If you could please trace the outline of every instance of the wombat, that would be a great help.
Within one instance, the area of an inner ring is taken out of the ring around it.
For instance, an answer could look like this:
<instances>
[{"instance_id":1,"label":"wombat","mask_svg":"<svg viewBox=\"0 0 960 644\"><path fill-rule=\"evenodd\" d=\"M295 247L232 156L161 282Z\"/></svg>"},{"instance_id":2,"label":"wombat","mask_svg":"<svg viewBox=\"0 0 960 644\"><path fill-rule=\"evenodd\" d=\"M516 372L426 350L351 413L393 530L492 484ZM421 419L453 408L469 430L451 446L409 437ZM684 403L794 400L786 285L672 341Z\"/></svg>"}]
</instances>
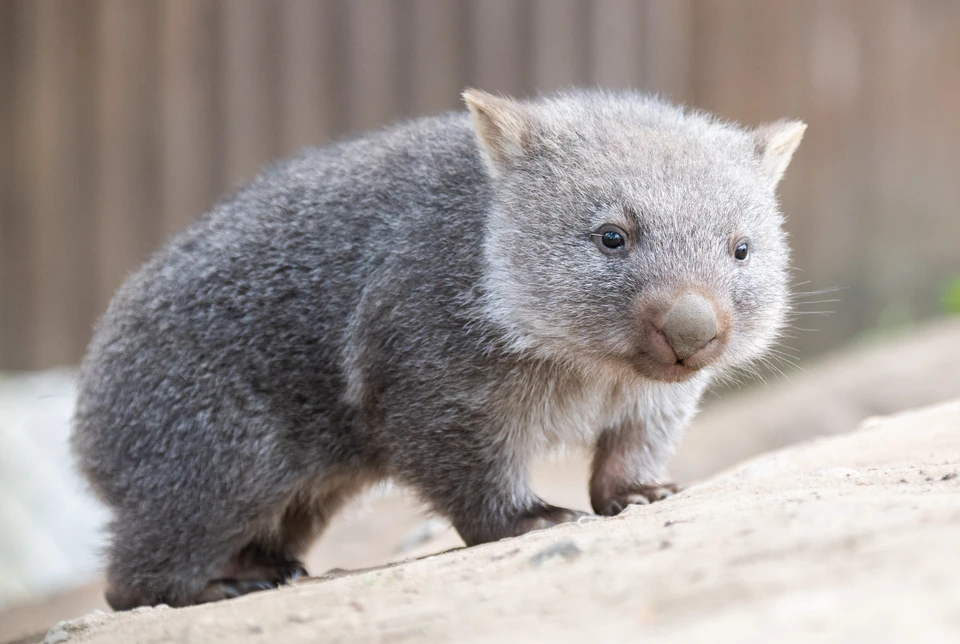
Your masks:
<instances>
[{"instance_id":1,"label":"wombat","mask_svg":"<svg viewBox=\"0 0 960 644\"><path fill-rule=\"evenodd\" d=\"M277 164L171 240L120 288L98 324L82 368L72 444L83 473L113 513L107 568L107 600L116 610L162 603L179 606L223 599L282 584L305 573L299 559L341 505L368 485L388 478L411 487L436 512L448 518L469 546L577 519L582 513L546 504L530 491L525 468L532 457L563 443L594 447L590 496L596 514L615 515L628 505L658 500L675 489L667 480L667 463L713 376L759 358L783 329L788 305L788 249L774 190L804 133L804 123L784 120L749 130L633 92L573 91L523 101L467 90L467 111L420 119L316 149Z\"/></svg>"}]
</instances>

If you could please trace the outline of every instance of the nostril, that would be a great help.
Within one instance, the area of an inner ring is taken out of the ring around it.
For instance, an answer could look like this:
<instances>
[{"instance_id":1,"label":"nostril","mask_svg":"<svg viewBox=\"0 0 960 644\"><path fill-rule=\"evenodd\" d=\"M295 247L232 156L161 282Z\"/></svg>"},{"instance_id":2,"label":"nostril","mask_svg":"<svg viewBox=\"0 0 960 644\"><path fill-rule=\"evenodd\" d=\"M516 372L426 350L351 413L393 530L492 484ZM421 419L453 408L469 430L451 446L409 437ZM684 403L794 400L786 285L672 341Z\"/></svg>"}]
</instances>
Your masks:
<instances>
[{"instance_id":1,"label":"nostril","mask_svg":"<svg viewBox=\"0 0 960 644\"><path fill-rule=\"evenodd\" d=\"M717 318L712 305L704 298L698 295L690 293L682 296L675 301L665 317L661 330L675 353L679 362L691 356L704 347L717 337L718 329Z\"/></svg>"},{"instance_id":2,"label":"nostril","mask_svg":"<svg viewBox=\"0 0 960 644\"><path fill-rule=\"evenodd\" d=\"M707 350L716 342L717 338L714 337L692 353L676 360L675 364L680 365L687 366L690 360Z\"/></svg>"}]
</instances>

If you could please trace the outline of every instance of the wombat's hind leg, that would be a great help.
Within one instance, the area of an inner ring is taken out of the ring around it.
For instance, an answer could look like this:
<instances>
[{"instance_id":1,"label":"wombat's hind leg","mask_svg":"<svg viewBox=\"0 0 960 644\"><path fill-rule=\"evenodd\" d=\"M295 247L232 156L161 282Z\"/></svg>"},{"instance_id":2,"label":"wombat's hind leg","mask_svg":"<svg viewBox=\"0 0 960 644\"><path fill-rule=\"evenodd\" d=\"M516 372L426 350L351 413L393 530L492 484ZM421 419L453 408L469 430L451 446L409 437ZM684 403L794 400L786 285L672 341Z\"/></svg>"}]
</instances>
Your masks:
<instances>
[{"instance_id":1,"label":"wombat's hind leg","mask_svg":"<svg viewBox=\"0 0 960 644\"><path fill-rule=\"evenodd\" d=\"M264 508L258 519L249 522L248 532L225 538L211 528L239 520L225 515L218 521L179 524L179 533L187 536L181 540L171 539L170 519L158 512L150 513L146 504L141 504L136 515L119 515L113 524L114 536L107 573L106 601L117 611L163 603L178 607L227 599L284 585L308 574L300 560L344 501L362 486L364 479L354 475L340 479L329 478L316 485L304 485L279 507Z\"/></svg>"},{"instance_id":2,"label":"wombat's hind leg","mask_svg":"<svg viewBox=\"0 0 960 644\"><path fill-rule=\"evenodd\" d=\"M307 575L304 565L281 547L253 542L242 548L225 562L210 569L209 577L178 573L176 569L164 571L147 582L134 565L120 565L114 560L112 570L108 571L107 603L116 610L123 610L145 605L164 603L174 606L184 606L228 599L254 592L276 588ZM205 548L215 560L213 545ZM224 543L220 549L229 551L229 546ZM122 571L133 571L123 576ZM186 565L177 567L185 571Z\"/></svg>"},{"instance_id":3,"label":"wombat's hind leg","mask_svg":"<svg viewBox=\"0 0 960 644\"><path fill-rule=\"evenodd\" d=\"M195 599L195 603L203 603L227 599L288 584L308 575L307 571L300 559L326 526L331 517L344 501L358 486L358 482L352 480L347 484L321 486L322 492L318 493L306 490L296 495L283 512L277 530L268 537L252 542L238 552L219 570L217 575Z\"/></svg>"}]
</instances>

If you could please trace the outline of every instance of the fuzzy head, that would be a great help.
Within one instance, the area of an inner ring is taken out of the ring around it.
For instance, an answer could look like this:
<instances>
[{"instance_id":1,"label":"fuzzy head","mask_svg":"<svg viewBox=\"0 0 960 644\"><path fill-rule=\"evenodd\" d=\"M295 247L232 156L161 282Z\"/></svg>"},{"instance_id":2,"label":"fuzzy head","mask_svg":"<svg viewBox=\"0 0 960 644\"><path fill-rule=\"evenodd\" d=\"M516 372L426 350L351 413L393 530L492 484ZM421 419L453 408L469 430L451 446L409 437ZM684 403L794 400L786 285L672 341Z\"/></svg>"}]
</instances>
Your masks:
<instances>
[{"instance_id":1,"label":"fuzzy head","mask_svg":"<svg viewBox=\"0 0 960 644\"><path fill-rule=\"evenodd\" d=\"M464 95L496 196L484 242L488 265L487 312L508 330L515 347L582 364L614 364L656 381L684 381L699 372L744 365L760 357L783 329L789 299L787 274L789 254L775 190L807 126L798 121L779 121L750 131L634 93L578 92L521 102L469 89Z\"/></svg>"}]
</instances>

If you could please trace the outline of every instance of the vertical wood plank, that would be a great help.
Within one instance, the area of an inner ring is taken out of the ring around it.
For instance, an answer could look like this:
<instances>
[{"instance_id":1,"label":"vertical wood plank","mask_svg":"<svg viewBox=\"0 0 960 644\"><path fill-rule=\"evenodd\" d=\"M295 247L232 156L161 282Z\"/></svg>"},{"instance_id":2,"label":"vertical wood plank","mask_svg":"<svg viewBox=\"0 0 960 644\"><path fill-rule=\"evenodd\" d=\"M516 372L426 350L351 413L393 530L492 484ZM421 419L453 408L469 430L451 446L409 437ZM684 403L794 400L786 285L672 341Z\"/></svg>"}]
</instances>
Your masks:
<instances>
[{"instance_id":1,"label":"vertical wood plank","mask_svg":"<svg viewBox=\"0 0 960 644\"><path fill-rule=\"evenodd\" d=\"M592 36L588 39L592 46L591 67L591 82L603 88L623 88L644 89L646 85L644 53L644 46L647 35L646 24L646 3L635 0L595 0L592 24L581 28L592 28Z\"/></svg>"},{"instance_id":2,"label":"vertical wood plank","mask_svg":"<svg viewBox=\"0 0 960 644\"><path fill-rule=\"evenodd\" d=\"M581 0L533 0L532 37L532 72L535 91L543 93L587 83L591 67L587 38L590 32L589 15L589 5Z\"/></svg>"},{"instance_id":3,"label":"vertical wood plank","mask_svg":"<svg viewBox=\"0 0 960 644\"><path fill-rule=\"evenodd\" d=\"M28 38L34 34L27 30L25 0L0 3L0 152L0 257L0 369L24 369L30 366L30 350L33 344L31 318L33 311L32 293L27 256L29 228L21 180L24 176L21 146L25 141L22 135L18 136L15 123L20 122L19 117L26 114L24 76L29 69L26 58Z\"/></svg>"},{"instance_id":4,"label":"vertical wood plank","mask_svg":"<svg viewBox=\"0 0 960 644\"><path fill-rule=\"evenodd\" d=\"M823 272L838 279L853 266L860 265L864 257L850 257L850 253L863 250L855 241L860 235L865 204L861 200L867 187L864 148L865 129L862 115L865 108L863 94L864 46L859 21L861 16L851 1L815 0L811 5L811 22L809 39L806 45L809 61L810 99L802 113L811 126L802 145L806 159L816 159L816 163L807 163L803 188L810 196L807 212L799 213L793 229L799 264L810 266L815 259Z\"/></svg>"},{"instance_id":5,"label":"vertical wood plank","mask_svg":"<svg viewBox=\"0 0 960 644\"><path fill-rule=\"evenodd\" d=\"M886 90L891 96L899 91L901 109L888 126L896 130L895 168L888 168L888 179L896 178L897 198L890 202L889 224L885 231L887 258L897 255L905 238L930 240L923 244L925 262L912 264L891 281L891 285L905 277L911 281L905 288L916 295L909 304L916 311L936 310L940 281L948 276L955 277L960 269L960 186L956 179L960 165L960 131L953 125L960 111L960 84L957 80L957 64L960 60L957 27L960 22L960 7L955 3L917 3L897 9L908 13L900 17L902 29L888 51L906 48L911 49L899 70L902 75L894 76ZM923 195L922 204L918 206L917 194ZM924 275L924 270L932 272L932 276Z\"/></svg>"},{"instance_id":6,"label":"vertical wood plank","mask_svg":"<svg viewBox=\"0 0 960 644\"><path fill-rule=\"evenodd\" d=\"M948 234L957 227L958 206L936 201L938 178L956 184L956 169L942 174L930 157L937 147L934 139L956 137L952 125L957 107L938 114L936 104L944 105L944 78L956 79L955 72L941 78L935 66L956 36L956 26L940 31L937 27L950 9L951 3L900 3L884 0L873 5L877 12L865 17L872 28L867 43L866 87L870 94L869 129L872 148L869 162L874 174L870 192L867 266L872 276L867 320L888 324L914 320L919 314L936 310L939 272L958 263L956 237ZM922 261L900 261L905 255L922 256Z\"/></svg>"},{"instance_id":7,"label":"vertical wood plank","mask_svg":"<svg viewBox=\"0 0 960 644\"><path fill-rule=\"evenodd\" d=\"M693 0L647 0L646 15L645 45L643 51L646 87L650 91L664 94L676 102L689 103L694 100L694 57L696 52L694 44L694 15Z\"/></svg>"},{"instance_id":8,"label":"vertical wood plank","mask_svg":"<svg viewBox=\"0 0 960 644\"><path fill-rule=\"evenodd\" d=\"M408 107L412 114L424 115L461 107L459 95L463 88L466 59L464 49L464 5L456 0L414 0L404 9L410 12L412 30L411 37L409 88L410 103Z\"/></svg>"},{"instance_id":9,"label":"vertical wood plank","mask_svg":"<svg viewBox=\"0 0 960 644\"><path fill-rule=\"evenodd\" d=\"M737 119L752 123L771 120L800 112L804 109L808 92L808 66L809 19L808 3L794 2L765 2L761 0L748 0L744 2L742 16L746 27L740 47L743 54L738 62L744 72L744 86L749 96L739 102Z\"/></svg>"},{"instance_id":10,"label":"vertical wood plank","mask_svg":"<svg viewBox=\"0 0 960 644\"><path fill-rule=\"evenodd\" d=\"M350 131L362 131L383 125L389 122L400 112L401 82L402 67L398 64L400 54L399 5L389 0L352 0L347 4L346 77L347 89L345 96L347 101L348 127Z\"/></svg>"},{"instance_id":11,"label":"vertical wood plank","mask_svg":"<svg viewBox=\"0 0 960 644\"><path fill-rule=\"evenodd\" d=\"M911 99L905 92L904 79L916 72L913 52L909 46L904 47L904 20L908 19L908 8L897 3L876 1L877 14L861 8L861 18L870 27L865 42L865 60L864 71L865 89L868 95L864 117L869 133L869 154L864 160L871 173L865 222L867 226L862 232L860 239L865 248L864 272L870 275L870 281L856 284L861 295L858 313L862 325L886 325L903 322L909 312L904 302L894 302L889 299L890 279L900 279L895 273L898 263L888 261L887 231L891 225L890 218L897 218L897 211L906 206L911 212L911 218L916 217L923 202L904 204L899 193L904 181L909 181L909 168L901 152L899 141L902 134L893 129L902 124L898 122ZM907 137L915 129L908 126Z\"/></svg>"},{"instance_id":12,"label":"vertical wood plank","mask_svg":"<svg viewBox=\"0 0 960 644\"><path fill-rule=\"evenodd\" d=\"M71 71L72 120L76 130L78 143L70 160L77 182L74 208L75 226L71 229L73 252L71 286L75 292L72 337L73 350L58 362L75 363L84 354L92 333L93 324L100 313L94 295L97 285L97 168L91 159L95 159L99 143L97 129L98 108L97 101L99 70L96 63L98 49L96 15L89 7L79 7L71 18L79 38L75 61Z\"/></svg>"},{"instance_id":13,"label":"vertical wood plank","mask_svg":"<svg viewBox=\"0 0 960 644\"><path fill-rule=\"evenodd\" d=\"M862 78L864 67L861 17L855 2L818 0L806 5L809 14L808 32L802 46L807 60L806 87L807 100L802 109L792 113L807 121L809 128L797 156L797 166L789 169L785 181L787 189L794 188L784 199L784 208L790 218L788 223L798 280L812 282L800 288L807 290L836 286L844 287L840 314L811 323L806 317L800 327L821 329L815 333L802 333L794 343L806 355L857 332L863 323L858 312L864 304L862 287L867 276L861 268L865 260L862 228L865 224L864 196L868 180L864 142L864 113L866 109Z\"/></svg>"},{"instance_id":14,"label":"vertical wood plank","mask_svg":"<svg viewBox=\"0 0 960 644\"><path fill-rule=\"evenodd\" d=\"M922 38L929 44L924 63L916 82L925 89L922 102L926 109L917 121L922 124L921 143L918 153L923 159L924 192L928 195L932 212L930 225L938 230L931 245L938 258L935 279L938 290L942 289L945 280L954 280L960 277L960 251L956 240L960 239L960 181L956 180L960 167L960 128L951 126L960 112L960 83L955 72L960 68L960 38L955 37L960 23L960 3L937 3L934 10L928 8L923 14ZM942 314L942 304L938 297L933 310Z\"/></svg>"},{"instance_id":15,"label":"vertical wood plank","mask_svg":"<svg viewBox=\"0 0 960 644\"><path fill-rule=\"evenodd\" d=\"M159 211L157 205L157 131L158 117L156 37L156 5L148 0L101 0L98 4L100 89L98 122L99 150L97 277L97 309L102 311L128 272L136 268L159 242Z\"/></svg>"},{"instance_id":16,"label":"vertical wood plank","mask_svg":"<svg viewBox=\"0 0 960 644\"><path fill-rule=\"evenodd\" d=\"M271 3L258 0L230 0L221 2L220 8L223 22L223 92L222 99L225 109L224 155L225 187L231 188L252 179L265 164L273 160L279 148L279 112L276 101L279 83L277 36L277 16Z\"/></svg>"},{"instance_id":17,"label":"vertical wood plank","mask_svg":"<svg viewBox=\"0 0 960 644\"><path fill-rule=\"evenodd\" d=\"M156 142L160 148L161 234L164 238L174 231L181 229L211 206L220 187L221 159L220 118L217 99L218 75L216 51L217 39L217 5L211 0L167 0L159 5L161 15L160 66L161 135Z\"/></svg>"},{"instance_id":18,"label":"vertical wood plank","mask_svg":"<svg viewBox=\"0 0 960 644\"><path fill-rule=\"evenodd\" d=\"M30 221L25 268L29 266L31 297L24 305L33 307L28 331L32 337L23 339L32 349L27 359L31 367L46 367L73 362L79 357L86 334L82 331L91 318L87 296L90 290L89 273L84 261L89 239L90 192L90 163L85 153L90 140L84 97L86 90L83 73L90 61L83 37L83 8L76 4L63 5L55 0L40 0L26 5L21 25L24 31L22 59L28 66L24 71L17 120L19 133L15 147L21 155L21 189L26 191L20 203Z\"/></svg>"},{"instance_id":19,"label":"vertical wood plank","mask_svg":"<svg viewBox=\"0 0 960 644\"><path fill-rule=\"evenodd\" d=\"M342 96L342 86L338 83L342 76L337 69L343 62L338 58L340 43L338 33L343 27L339 20L338 5L333 2L317 2L313 0L283 0L280 10L282 14L280 46L281 50L282 105L281 130L281 155L288 155L307 145L319 145L330 139L341 125L338 121L338 103Z\"/></svg>"},{"instance_id":20,"label":"vertical wood plank","mask_svg":"<svg viewBox=\"0 0 960 644\"><path fill-rule=\"evenodd\" d=\"M747 28L744 0L701 0L694 4L694 73L695 93L694 100L698 107L717 113L728 118L736 118L741 104L750 99L744 90L748 75L746 55L743 45Z\"/></svg>"},{"instance_id":21,"label":"vertical wood plank","mask_svg":"<svg viewBox=\"0 0 960 644\"><path fill-rule=\"evenodd\" d=\"M474 0L469 4L468 31L469 50L468 79L467 84L489 92L500 93L517 96L525 94L531 87L530 60L530 9L527 0Z\"/></svg>"}]
</instances>

